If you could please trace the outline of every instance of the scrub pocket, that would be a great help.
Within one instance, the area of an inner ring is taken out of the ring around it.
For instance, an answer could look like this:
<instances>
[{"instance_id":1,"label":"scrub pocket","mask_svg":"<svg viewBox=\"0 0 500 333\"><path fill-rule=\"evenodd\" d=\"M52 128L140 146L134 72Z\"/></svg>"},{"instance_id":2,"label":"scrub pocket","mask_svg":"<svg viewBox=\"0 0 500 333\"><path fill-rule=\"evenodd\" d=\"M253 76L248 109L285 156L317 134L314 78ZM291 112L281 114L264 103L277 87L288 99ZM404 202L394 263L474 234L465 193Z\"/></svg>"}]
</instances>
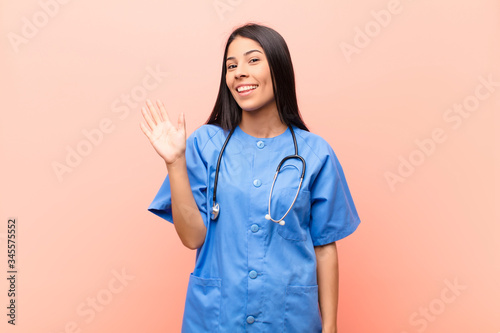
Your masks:
<instances>
[{"instance_id":1,"label":"scrub pocket","mask_svg":"<svg viewBox=\"0 0 500 333\"><path fill-rule=\"evenodd\" d=\"M182 333L215 332L219 332L220 313L221 301L221 278L203 278L196 276L191 273L189 279L182 326Z\"/></svg>"},{"instance_id":2,"label":"scrub pocket","mask_svg":"<svg viewBox=\"0 0 500 333\"><path fill-rule=\"evenodd\" d=\"M301 188L298 195L295 203L285 219L285 226L278 225L276 226L278 234L285 239L295 241L305 241L307 238L308 229L310 217L310 192ZM273 208L272 215L274 219L279 219L284 215L291 205L296 194L297 190L293 188L284 188L276 191L275 194L273 190L273 198L271 205Z\"/></svg>"},{"instance_id":3,"label":"scrub pocket","mask_svg":"<svg viewBox=\"0 0 500 333\"><path fill-rule=\"evenodd\" d=\"M321 333L322 327L318 299L318 285L314 285L310 286L287 286L285 298L285 308L283 332L290 333Z\"/></svg>"}]
</instances>

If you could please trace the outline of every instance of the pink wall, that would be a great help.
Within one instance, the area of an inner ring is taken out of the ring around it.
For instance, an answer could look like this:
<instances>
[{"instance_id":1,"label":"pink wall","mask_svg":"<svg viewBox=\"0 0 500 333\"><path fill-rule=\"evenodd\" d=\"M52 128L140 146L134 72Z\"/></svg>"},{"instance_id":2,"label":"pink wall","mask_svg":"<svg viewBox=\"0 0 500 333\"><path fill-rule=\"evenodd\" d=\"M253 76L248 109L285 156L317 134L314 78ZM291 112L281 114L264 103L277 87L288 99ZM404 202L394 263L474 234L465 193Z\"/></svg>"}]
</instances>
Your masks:
<instances>
[{"instance_id":1,"label":"pink wall","mask_svg":"<svg viewBox=\"0 0 500 333\"><path fill-rule=\"evenodd\" d=\"M331 143L344 168L362 223L354 234L339 242L340 276L339 332L344 333L495 333L500 331L499 194L498 162L500 122L500 6L498 1L412 1L408 0L334 1L261 1L225 0L169 1L1 1L1 132L0 263L2 275L6 274L7 218L17 217L16 328L6 324L7 281L1 282L2 332L179 332L188 276L194 265L194 252L182 247L172 225L146 211L166 174L165 166L139 128L144 98L163 99L174 118L182 110L186 112L189 133L204 122L215 102L224 42L232 28L251 20L277 29L289 43L296 72L299 104L308 127Z\"/></svg>"}]
</instances>

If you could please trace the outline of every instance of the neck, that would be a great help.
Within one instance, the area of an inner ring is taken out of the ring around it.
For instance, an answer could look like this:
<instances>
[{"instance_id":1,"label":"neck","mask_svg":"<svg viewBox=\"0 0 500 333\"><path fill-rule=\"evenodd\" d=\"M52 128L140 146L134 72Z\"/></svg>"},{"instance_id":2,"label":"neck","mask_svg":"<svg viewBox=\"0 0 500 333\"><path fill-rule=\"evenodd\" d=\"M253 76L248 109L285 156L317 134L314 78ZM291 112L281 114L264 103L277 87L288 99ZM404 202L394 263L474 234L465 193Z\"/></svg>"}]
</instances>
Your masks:
<instances>
[{"instance_id":1,"label":"neck","mask_svg":"<svg viewBox=\"0 0 500 333\"><path fill-rule=\"evenodd\" d=\"M250 111L242 110L242 114L241 121L239 125L241 130L252 136L260 138L269 138L277 136L285 132L287 128L287 125L281 122L275 102L274 102L258 110Z\"/></svg>"}]
</instances>

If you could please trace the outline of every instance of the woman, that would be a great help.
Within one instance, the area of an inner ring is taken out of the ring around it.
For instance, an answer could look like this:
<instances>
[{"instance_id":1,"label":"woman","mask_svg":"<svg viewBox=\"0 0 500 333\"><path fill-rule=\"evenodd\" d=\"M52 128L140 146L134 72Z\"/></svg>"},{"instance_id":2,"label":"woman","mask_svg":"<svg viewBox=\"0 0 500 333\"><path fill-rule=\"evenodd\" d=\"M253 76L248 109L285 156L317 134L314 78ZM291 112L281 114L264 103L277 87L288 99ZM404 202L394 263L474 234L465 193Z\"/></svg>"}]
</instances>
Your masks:
<instances>
[{"instance_id":1,"label":"woman","mask_svg":"<svg viewBox=\"0 0 500 333\"><path fill-rule=\"evenodd\" d=\"M176 126L172 125L163 104L158 100L156 106L149 101L142 111L146 124L141 123L141 129L167 165L168 174L148 210L173 223L182 243L190 249L197 249L195 267L189 278L182 328L183 332L336 332L338 293L338 270L336 241L351 234L360 222L341 165L329 144L317 135L310 133L302 120L298 110L293 69L290 55L284 39L273 29L258 24L247 24L232 32L225 47L219 93L213 110L207 122L186 139L185 118L181 112ZM289 155L295 155L283 161L276 179L275 175L279 162ZM296 149L305 163L295 153Z\"/></svg>"}]
</instances>

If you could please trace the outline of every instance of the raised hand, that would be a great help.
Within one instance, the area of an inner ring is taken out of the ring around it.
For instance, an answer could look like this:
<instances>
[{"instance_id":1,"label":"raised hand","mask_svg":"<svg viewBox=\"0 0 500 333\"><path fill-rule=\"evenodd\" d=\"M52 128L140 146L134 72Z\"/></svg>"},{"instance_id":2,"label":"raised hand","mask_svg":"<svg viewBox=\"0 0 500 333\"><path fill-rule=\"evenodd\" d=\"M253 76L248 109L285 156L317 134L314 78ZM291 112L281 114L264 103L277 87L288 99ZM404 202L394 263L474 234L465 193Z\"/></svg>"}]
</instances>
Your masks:
<instances>
[{"instance_id":1,"label":"raised hand","mask_svg":"<svg viewBox=\"0 0 500 333\"><path fill-rule=\"evenodd\" d=\"M156 151L165 161L168 164L174 163L178 159L183 156L186 148L186 132L185 117L183 112L180 113L178 119L176 127L171 123L164 105L161 101L157 100L158 109L149 99L146 102L146 106L141 108L142 114L147 123L145 125L142 121L140 124L141 129L148 138Z\"/></svg>"}]
</instances>

